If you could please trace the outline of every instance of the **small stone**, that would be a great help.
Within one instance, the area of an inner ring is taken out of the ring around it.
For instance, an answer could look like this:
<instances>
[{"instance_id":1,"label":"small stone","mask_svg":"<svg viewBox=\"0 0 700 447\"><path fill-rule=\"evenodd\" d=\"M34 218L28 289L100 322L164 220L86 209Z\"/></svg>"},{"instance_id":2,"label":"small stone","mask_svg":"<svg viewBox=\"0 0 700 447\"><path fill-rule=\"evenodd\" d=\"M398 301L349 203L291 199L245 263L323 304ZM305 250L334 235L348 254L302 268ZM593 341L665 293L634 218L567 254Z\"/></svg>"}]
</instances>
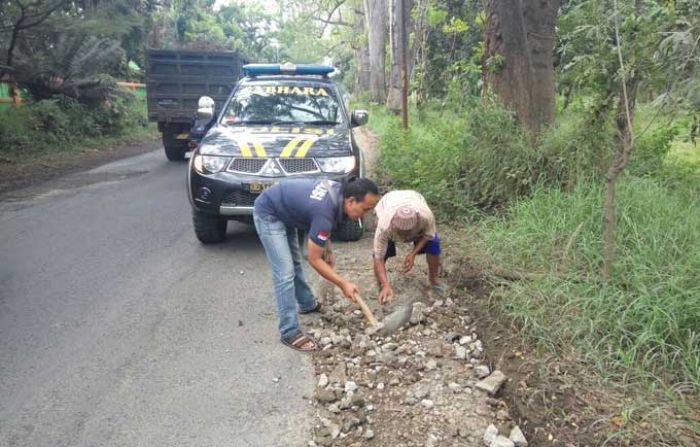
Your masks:
<instances>
[{"instance_id":1,"label":"small stone","mask_svg":"<svg viewBox=\"0 0 700 447\"><path fill-rule=\"evenodd\" d=\"M381 382L379 383L378 383L376 387L378 391L379 390L383 390L385 388L385 384Z\"/></svg>"},{"instance_id":2,"label":"small stone","mask_svg":"<svg viewBox=\"0 0 700 447\"><path fill-rule=\"evenodd\" d=\"M494 395L501 387L506 380L506 377L501 371L497 370L490 375L476 384L475 387L492 395Z\"/></svg>"},{"instance_id":3,"label":"small stone","mask_svg":"<svg viewBox=\"0 0 700 447\"><path fill-rule=\"evenodd\" d=\"M474 372L475 376L479 378L480 379L482 379L486 377L490 374L490 369L488 366L484 365L479 365L475 367Z\"/></svg>"},{"instance_id":4,"label":"small stone","mask_svg":"<svg viewBox=\"0 0 700 447\"><path fill-rule=\"evenodd\" d=\"M524 435L519 426L514 426L511 431L509 438L513 443L517 447L524 447L528 446L528 442Z\"/></svg>"},{"instance_id":5,"label":"small stone","mask_svg":"<svg viewBox=\"0 0 700 447\"><path fill-rule=\"evenodd\" d=\"M318 385L318 387L324 388L328 385L329 381L328 376L327 378L326 374L321 374L319 378Z\"/></svg>"},{"instance_id":6,"label":"small stone","mask_svg":"<svg viewBox=\"0 0 700 447\"><path fill-rule=\"evenodd\" d=\"M332 339L329 337L323 337L320 340L320 342L321 346L325 346L324 347L331 344L332 343Z\"/></svg>"},{"instance_id":7,"label":"small stone","mask_svg":"<svg viewBox=\"0 0 700 447\"><path fill-rule=\"evenodd\" d=\"M417 325L424 322L426 318L425 316L426 310L426 305L421 302L414 302L413 305L413 311L409 322L413 325Z\"/></svg>"},{"instance_id":8,"label":"small stone","mask_svg":"<svg viewBox=\"0 0 700 447\"><path fill-rule=\"evenodd\" d=\"M341 411L338 405L339 404L334 403L328 406L328 410L329 412L337 414L338 413Z\"/></svg>"},{"instance_id":9,"label":"small stone","mask_svg":"<svg viewBox=\"0 0 700 447\"><path fill-rule=\"evenodd\" d=\"M421 405L427 409L432 409L434 406L434 402L431 400L427 399L423 399L422 401L421 399Z\"/></svg>"},{"instance_id":10,"label":"small stone","mask_svg":"<svg viewBox=\"0 0 700 447\"><path fill-rule=\"evenodd\" d=\"M352 381L349 381L345 383L344 390L346 393L355 391L359 388L358 387L356 383Z\"/></svg>"},{"instance_id":11,"label":"small stone","mask_svg":"<svg viewBox=\"0 0 700 447\"><path fill-rule=\"evenodd\" d=\"M331 403L337 401L338 399L336 395L333 391L329 390L321 390L317 392L315 396L316 400L322 403Z\"/></svg>"},{"instance_id":12,"label":"small stone","mask_svg":"<svg viewBox=\"0 0 700 447\"><path fill-rule=\"evenodd\" d=\"M431 359L426 364L426 369L430 371L436 369L437 367L437 363L435 360Z\"/></svg>"},{"instance_id":13,"label":"small stone","mask_svg":"<svg viewBox=\"0 0 700 447\"><path fill-rule=\"evenodd\" d=\"M464 336L459 339L459 344L462 345L468 344L472 343L472 338L469 336Z\"/></svg>"},{"instance_id":14,"label":"small stone","mask_svg":"<svg viewBox=\"0 0 700 447\"><path fill-rule=\"evenodd\" d=\"M240 275L244 275L245 273L245 271L241 270L239 272Z\"/></svg>"},{"instance_id":15,"label":"small stone","mask_svg":"<svg viewBox=\"0 0 700 447\"><path fill-rule=\"evenodd\" d=\"M454 382L453 382L449 384L448 383L448 388L454 392L458 392L462 390L462 386Z\"/></svg>"},{"instance_id":16,"label":"small stone","mask_svg":"<svg viewBox=\"0 0 700 447\"><path fill-rule=\"evenodd\" d=\"M281 378L281 376L277 376L272 379L272 382L276 383L280 382Z\"/></svg>"},{"instance_id":17,"label":"small stone","mask_svg":"<svg viewBox=\"0 0 700 447\"><path fill-rule=\"evenodd\" d=\"M465 360L467 357L468 352L466 348L462 346L456 346L455 349L455 357L456 359Z\"/></svg>"},{"instance_id":18,"label":"small stone","mask_svg":"<svg viewBox=\"0 0 700 447\"><path fill-rule=\"evenodd\" d=\"M439 307L443 306L444 303L443 300L436 300L434 303L433 307Z\"/></svg>"},{"instance_id":19,"label":"small stone","mask_svg":"<svg viewBox=\"0 0 700 447\"><path fill-rule=\"evenodd\" d=\"M483 435L483 438L484 444L490 446L493 441L498 435L498 429L492 424L490 424L486 429Z\"/></svg>"},{"instance_id":20,"label":"small stone","mask_svg":"<svg viewBox=\"0 0 700 447\"><path fill-rule=\"evenodd\" d=\"M368 427L365 431L365 432L363 435L364 438L369 440L374 438L374 432L369 428Z\"/></svg>"},{"instance_id":21,"label":"small stone","mask_svg":"<svg viewBox=\"0 0 700 447\"><path fill-rule=\"evenodd\" d=\"M501 435L497 435L493 440L490 445L490 447L514 447L514 443L509 439Z\"/></svg>"}]
</instances>

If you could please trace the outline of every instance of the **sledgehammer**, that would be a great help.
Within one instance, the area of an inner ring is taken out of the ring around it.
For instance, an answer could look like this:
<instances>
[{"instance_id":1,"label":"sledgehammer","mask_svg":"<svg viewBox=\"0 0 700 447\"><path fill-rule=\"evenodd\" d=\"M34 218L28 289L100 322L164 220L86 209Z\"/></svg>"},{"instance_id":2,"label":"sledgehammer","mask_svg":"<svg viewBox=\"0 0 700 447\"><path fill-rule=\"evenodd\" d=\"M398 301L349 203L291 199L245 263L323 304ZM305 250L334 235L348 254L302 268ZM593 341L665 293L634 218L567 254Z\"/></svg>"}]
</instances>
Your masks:
<instances>
[{"instance_id":1,"label":"sledgehammer","mask_svg":"<svg viewBox=\"0 0 700 447\"><path fill-rule=\"evenodd\" d=\"M374 328L382 335L391 335L409 322L412 315L413 307L413 300L408 301L407 303L401 304L397 310L386 316L382 322L378 322L376 318L369 307L359 294L355 294L355 298L370 326Z\"/></svg>"}]
</instances>

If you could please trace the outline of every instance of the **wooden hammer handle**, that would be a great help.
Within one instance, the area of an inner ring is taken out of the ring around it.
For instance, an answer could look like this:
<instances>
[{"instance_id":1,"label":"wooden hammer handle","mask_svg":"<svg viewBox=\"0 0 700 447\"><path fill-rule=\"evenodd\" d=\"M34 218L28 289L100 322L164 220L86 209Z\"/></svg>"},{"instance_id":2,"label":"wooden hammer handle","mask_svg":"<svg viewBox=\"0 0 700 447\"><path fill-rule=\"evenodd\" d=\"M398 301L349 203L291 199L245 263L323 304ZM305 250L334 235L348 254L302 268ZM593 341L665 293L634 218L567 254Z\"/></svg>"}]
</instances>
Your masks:
<instances>
[{"instance_id":1,"label":"wooden hammer handle","mask_svg":"<svg viewBox=\"0 0 700 447\"><path fill-rule=\"evenodd\" d=\"M355 298L363 313L366 318L371 326L377 326L377 321L370 308L369 307L359 294L355 294Z\"/></svg>"}]
</instances>

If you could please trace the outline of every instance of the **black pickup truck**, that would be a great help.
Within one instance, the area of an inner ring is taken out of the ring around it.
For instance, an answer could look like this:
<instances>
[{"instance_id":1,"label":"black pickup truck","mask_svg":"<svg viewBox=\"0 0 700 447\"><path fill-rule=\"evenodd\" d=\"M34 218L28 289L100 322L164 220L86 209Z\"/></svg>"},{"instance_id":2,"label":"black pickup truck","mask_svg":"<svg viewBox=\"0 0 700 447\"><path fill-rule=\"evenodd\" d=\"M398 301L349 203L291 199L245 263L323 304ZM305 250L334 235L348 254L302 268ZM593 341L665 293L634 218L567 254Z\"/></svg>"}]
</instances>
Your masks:
<instances>
[{"instance_id":1,"label":"black pickup truck","mask_svg":"<svg viewBox=\"0 0 700 447\"><path fill-rule=\"evenodd\" d=\"M147 49L146 82L148 117L150 121L158 122L158 128L161 133L166 156L171 161L183 161L188 150L189 135L199 98L203 96L208 96L215 100L217 114L228 98L234 85L243 75L243 66L249 61L238 52L217 52Z\"/></svg>"}]
</instances>

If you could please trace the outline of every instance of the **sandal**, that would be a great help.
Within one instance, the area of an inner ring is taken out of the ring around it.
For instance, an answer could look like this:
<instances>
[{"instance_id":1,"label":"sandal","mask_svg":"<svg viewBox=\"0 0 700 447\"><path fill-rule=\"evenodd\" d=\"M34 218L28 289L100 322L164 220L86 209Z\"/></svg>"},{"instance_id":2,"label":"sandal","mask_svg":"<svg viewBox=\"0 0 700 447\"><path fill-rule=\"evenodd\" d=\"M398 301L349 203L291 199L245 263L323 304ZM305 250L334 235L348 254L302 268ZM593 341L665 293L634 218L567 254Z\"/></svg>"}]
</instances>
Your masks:
<instances>
[{"instance_id":1,"label":"sandal","mask_svg":"<svg viewBox=\"0 0 700 447\"><path fill-rule=\"evenodd\" d=\"M310 338L306 335L300 332L296 335L288 338L283 337L280 339L283 344L289 347L298 351L306 352L310 352L318 350L318 345L316 341ZM312 347L307 347L310 343Z\"/></svg>"},{"instance_id":2,"label":"sandal","mask_svg":"<svg viewBox=\"0 0 700 447\"><path fill-rule=\"evenodd\" d=\"M320 313L322 311L323 307L323 303L319 301L318 300L316 304L313 308L306 310L300 310L299 313L302 314L308 314L316 312Z\"/></svg>"}]
</instances>

